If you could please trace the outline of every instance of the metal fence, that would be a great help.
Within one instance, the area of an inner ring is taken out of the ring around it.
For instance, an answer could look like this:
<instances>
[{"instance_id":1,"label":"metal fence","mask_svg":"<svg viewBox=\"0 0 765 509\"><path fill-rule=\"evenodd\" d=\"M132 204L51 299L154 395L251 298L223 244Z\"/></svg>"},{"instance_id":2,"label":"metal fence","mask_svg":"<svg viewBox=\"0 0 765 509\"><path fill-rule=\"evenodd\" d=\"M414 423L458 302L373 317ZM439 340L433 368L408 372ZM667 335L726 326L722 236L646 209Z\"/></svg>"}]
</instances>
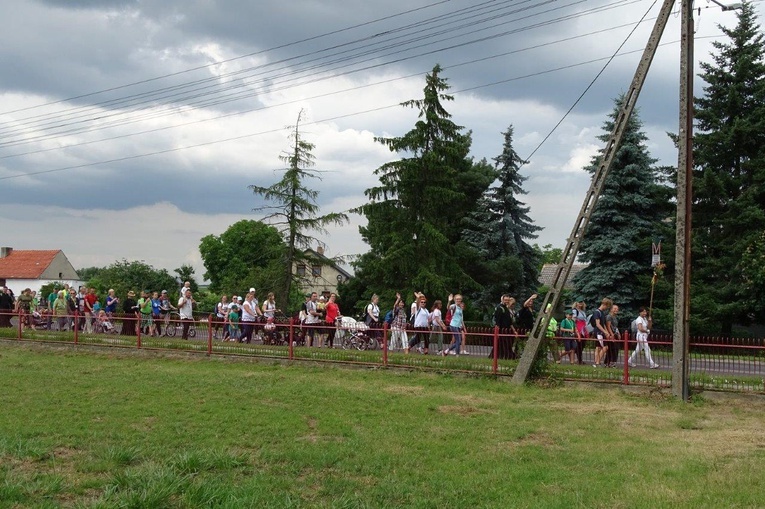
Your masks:
<instances>
[{"instance_id":1,"label":"metal fence","mask_svg":"<svg viewBox=\"0 0 765 509\"><path fill-rule=\"evenodd\" d=\"M170 315L152 319L150 324L147 315L114 315L105 320L77 315L58 317L17 313L0 313L0 338L28 341L91 345L115 348L186 351L208 356L224 355L404 368L502 376L512 376L525 344L526 334L505 334L496 327L468 327L460 338L464 343L458 354L442 355L438 350L447 349L454 336L447 331L442 334L440 344L437 332L418 331L420 342L406 353L401 343L392 344L393 336L403 335L384 324L380 329L367 328L363 323L347 323L337 327L324 324L302 325L295 320L241 323L232 335L224 324L212 315L197 315L189 322ZM651 367L642 351L630 366L629 357L638 345L626 331L619 339L605 341L612 354L610 367L594 366L596 343L591 339L576 342L573 363L569 355L563 355L567 338L555 337L548 341L546 375L557 379L647 385L664 387L671 385L672 336L652 336L648 342L656 367ZM711 390L765 392L765 339L755 338L692 337L690 344L690 383L693 388ZM242 330L252 327L251 341L243 342L238 337ZM404 330L407 340L417 331ZM427 339L429 348L427 354L423 350ZM329 339L333 334L334 338L330 347Z\"/></svg>"}]
</instances>

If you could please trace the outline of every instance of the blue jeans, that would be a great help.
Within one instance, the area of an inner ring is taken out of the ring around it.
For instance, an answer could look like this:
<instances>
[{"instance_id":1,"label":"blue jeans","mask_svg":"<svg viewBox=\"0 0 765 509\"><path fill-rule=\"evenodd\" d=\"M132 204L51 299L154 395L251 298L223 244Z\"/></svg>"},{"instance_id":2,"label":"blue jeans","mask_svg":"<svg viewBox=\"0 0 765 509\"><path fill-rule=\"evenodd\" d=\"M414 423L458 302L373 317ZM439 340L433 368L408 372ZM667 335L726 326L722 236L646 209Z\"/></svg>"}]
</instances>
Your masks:
<instances>
[{"instance_id":1,"label":"blue jeans","mask_svg":"<svg viewBox=\"0 0 765 509\"><path fill-rule=\"evenodd\" d=\"M449 326L449 330L453 335L455 343L446 350L454 350L458 354L460 353L460 349L462 337L462 332L461 327L457 327Z\"/></svg>"}]
</instances>

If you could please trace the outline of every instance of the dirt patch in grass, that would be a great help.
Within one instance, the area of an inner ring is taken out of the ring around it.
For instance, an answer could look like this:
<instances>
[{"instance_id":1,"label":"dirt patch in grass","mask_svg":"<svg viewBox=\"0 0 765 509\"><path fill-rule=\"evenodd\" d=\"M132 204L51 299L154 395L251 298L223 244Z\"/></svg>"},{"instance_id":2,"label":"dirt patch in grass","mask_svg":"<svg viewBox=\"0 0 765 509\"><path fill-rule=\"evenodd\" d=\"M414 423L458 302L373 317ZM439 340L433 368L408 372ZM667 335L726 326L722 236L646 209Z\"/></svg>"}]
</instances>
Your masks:
<instances>
[{"instance_id":1,"label":"dirt patch in grass","mask_svg":"<svg viewBox=\"0 0 765 509\"><path fill-rule=\"evenodd\" d=\"M390 394L407 395L419 395L424 393L425 389L423 386L410 386L394 385L390 385L383 388L383 391Z\"/></svg>"}]
</instances>

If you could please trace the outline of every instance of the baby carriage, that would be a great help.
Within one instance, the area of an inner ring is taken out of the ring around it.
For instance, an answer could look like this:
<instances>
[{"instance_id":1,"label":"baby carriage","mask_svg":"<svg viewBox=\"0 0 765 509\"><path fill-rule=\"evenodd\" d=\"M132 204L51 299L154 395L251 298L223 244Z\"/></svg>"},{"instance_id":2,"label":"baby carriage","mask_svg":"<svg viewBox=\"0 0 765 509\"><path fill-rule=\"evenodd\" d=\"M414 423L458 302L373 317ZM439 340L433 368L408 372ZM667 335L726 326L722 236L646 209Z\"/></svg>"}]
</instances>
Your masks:
<instances>
[{"instance_id":1,"label":"baby carriage","mask_svg":"<svg viewBox=\"0 0 765 509\"><path fill-rule=\"evenodd\" d=\"M263 327L263 336L262 340L264 345L283 345L287 342L284 337L284 336L278 329L273 317L268 317L264 326Z\"/></svg>"},{"instance_id":2,"label":"baby carriage","mask_svg":"<svg viewBox=\"0 0 765 509\"><path fill-rule=\"evenodd\" d=\"M95 321L94 328L95 333L113 334L117 334L117 330L111 322L105 312L106 311L101 310L98 315Z\"/></svg>"},{"instance_id":3,"label":"baby carriage","mask_svg":"<svg viewBox=\"0 0 765 509\"><path fill-rule=\"evenodd\" d=\"M44 330L48 329L48 318L36 310L32 312L31 322L32 326L36 330Z\"/></svg>"},{"instance_id":4,"label":"baby carriage","mask_svg":"<svg viewBox=\"0 0 765 509\"><path fill-rule=\"evenodd\" d=\"M379 345L378 341L374 338L368 335L369 327L362 321L358 321L351 317L344 317L338 318L337 325L337 331L335 339L339 340L343 349L349 349L354 348L358 350L370 350L377 349Z\"/></svg>"}]
</instances>

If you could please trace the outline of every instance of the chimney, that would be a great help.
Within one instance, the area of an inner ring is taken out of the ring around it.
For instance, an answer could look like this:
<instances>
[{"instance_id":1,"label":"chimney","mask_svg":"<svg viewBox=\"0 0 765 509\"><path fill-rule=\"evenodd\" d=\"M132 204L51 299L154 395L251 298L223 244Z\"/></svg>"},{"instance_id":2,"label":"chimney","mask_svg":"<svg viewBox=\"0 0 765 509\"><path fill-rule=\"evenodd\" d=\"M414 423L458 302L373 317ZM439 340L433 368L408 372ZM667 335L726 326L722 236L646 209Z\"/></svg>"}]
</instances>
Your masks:
<instances>
[{"instance_id":1,"label":"chimney","mask_svg":"<svg viewBox=\"0 0 765 509\"><path fill-rule=\"evenodd\" d=\"M0 247L0 259L6 257L11 254L11 253L13 249L12 247Z\"/></svg>"},{"instance_id":2,"label":"chimney","mask_svg":"<svg viewBox=\"0 0 765 509\"><path fill-rule=\"evenodd\" d=\"M320 245L318 246L316 251L319 255L323 256L324 254L324 247Z\"/></svg>"}]
</instances>

